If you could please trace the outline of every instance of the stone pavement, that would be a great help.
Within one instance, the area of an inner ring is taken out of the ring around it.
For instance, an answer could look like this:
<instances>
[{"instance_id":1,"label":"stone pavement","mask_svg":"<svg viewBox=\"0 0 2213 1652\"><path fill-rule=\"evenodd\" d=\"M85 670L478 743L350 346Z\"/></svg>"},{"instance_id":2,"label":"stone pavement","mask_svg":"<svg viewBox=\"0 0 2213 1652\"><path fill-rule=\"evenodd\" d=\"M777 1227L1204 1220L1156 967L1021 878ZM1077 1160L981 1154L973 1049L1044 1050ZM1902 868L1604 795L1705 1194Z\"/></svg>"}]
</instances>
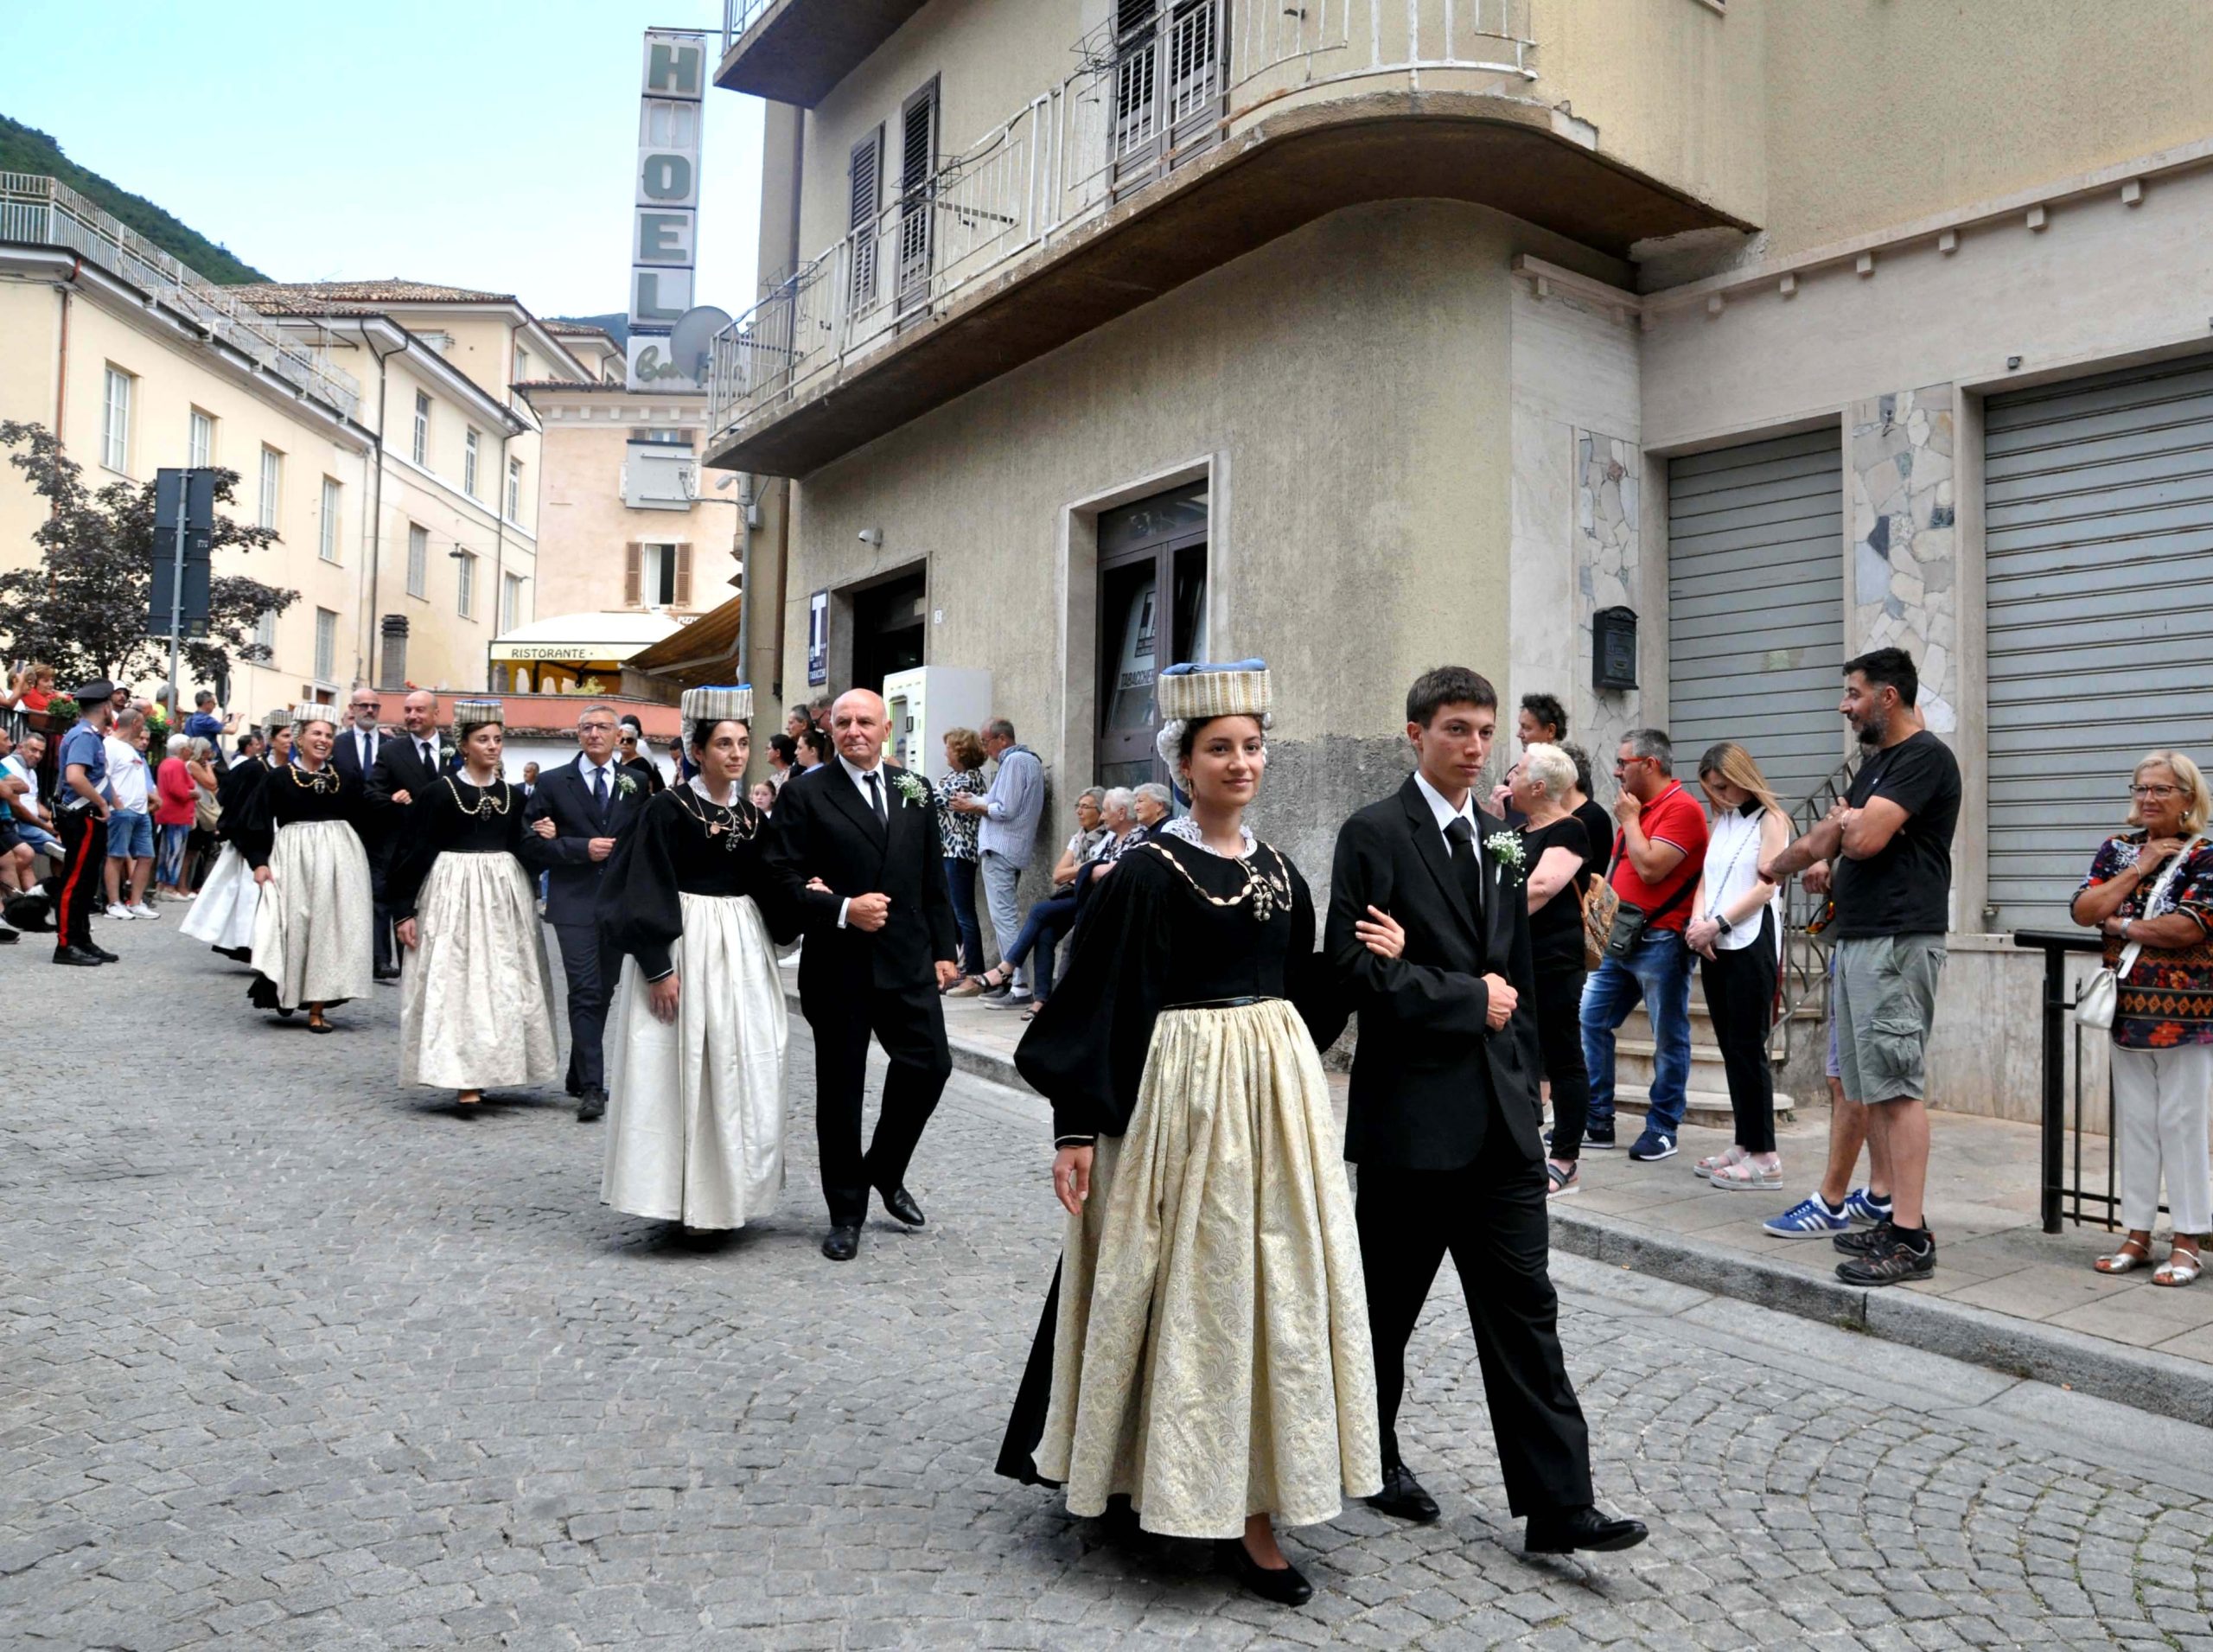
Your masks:
<instances>
[{"instance_id":1,"label":"stone pavement","mask_svg":"<svg viewBox=\"0 0 2213 1652\"><path fill-rule=\"evenodd\" d=\"M1787 1184L1783 1196L1713 1190L1691 1173L1690 1165L1729 1145L1729 1131L1685 1126L1677 1158L1645 1165L1617 1151L1585 1154L1583 1192L1554 1202L1555 1246L1698 1286L1875 1332L1923 1348L2082 1388L2187 1420L2213 1426L2213 1279L2184 1290L2152 1286L2147 1269L2117 1278L2095 1274L2090 1260L2114 1247L2118 1236L2092 1225L2044 1235L2038 1211L2040 1132L2035 1126L1935 1112L1928 1208L1940 1249L1936 1279L1878 1292L1850 1290L1834 1280L1837 1257L1830 1243L1767 1235L1760 1224L1802 1198L1818 1179L1827 1154L1827 1101L1801 1099L1796 1121L1777 1128ZM948 1029L965 1070L1018 1085L1011 1061L1024 1019L968 999L948 1005ZM2087 1139L2084 1185L2103 1187L2106 1170L2100 1139ZM1623 1110L1621 1143L1635 1139L1639 1116Z\"/></svg>"},{"instance_id":2,"label":"stone pavement","mask_svg":"<svg viewBox=\"0 0 2213 1652\"><path fill-rule=\"evenodd\" d=\"M778 1216L703 1251L596 1204L600 1135L553 1097L518 1098L472 1121L395 1082L396 992L339 1011L341 1035L320 1039L248 1011L239 974L176 934L168 923L102 926L123 966L64 976L27 945L0 959L12 986L0 1113L0 1644L11 1648L757 1647L1811 1647L2118 1646L2213 1650L2213 1436L2197 1428L1565 1256L1563 1339L1589 1415L1604 1498L1655 1523L1652 1545L1591 1564L1523 1558L1503 1505L1463 1307L1448 1283L1434 1296L1414 1345L1408 1451L1447 1511L1438 1526L1409 1529L1359 1507L1288 1539L1320 1590L1307 1610L1284 1613L1227 1588L1199 1546L1145 1539L1125 1547L989 1469L1058 1240L1038 1101L960 1076L925 1140L913 1180L932 1222L914 1234L872 1222L855 1264L821 1261L803 1033L795 1043L789 1197Z\"/></svg>"}]
</instances>

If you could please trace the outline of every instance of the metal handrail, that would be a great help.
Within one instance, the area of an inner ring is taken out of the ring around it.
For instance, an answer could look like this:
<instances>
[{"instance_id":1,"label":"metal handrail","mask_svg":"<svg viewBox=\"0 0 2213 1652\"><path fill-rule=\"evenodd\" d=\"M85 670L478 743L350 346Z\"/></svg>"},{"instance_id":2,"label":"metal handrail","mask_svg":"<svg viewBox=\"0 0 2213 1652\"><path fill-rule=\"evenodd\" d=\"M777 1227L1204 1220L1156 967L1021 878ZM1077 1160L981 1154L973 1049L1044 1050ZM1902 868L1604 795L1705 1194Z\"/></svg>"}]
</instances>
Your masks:
<instances>
[{"instance_id":1,"label":"metal handrail","mask_svg":"<svg viewBox=\"0 0 2213 1652\"><path fill-rule=\"evenodd\" d=\"M1799 1013L1807 1005L1821 1001L1827 990L1834 941L1808 928L1827 908L1828 897L1809 892L1801 879L1793 879L1787 884L1784 908L1784 941L1781 965L1779 1013L1770 1036L1770 1058L1786 1065L1794 1053ZM1859 754L1853 754L1827 776L1791 812L1793 839L1811 832L1846 793L1859 762Z\"/></svg>"},{"instance_id":2,"label":"metal handrail","mask_svg":"<svg viewBox=\"0 0 2213 1652\"><path fill-rule=\"evenodd\" d=\"M2113 1135L2111 1088L2108 1076L2105 1191L2101 1194L2083 1188L2082 1115L2084 1095L2083 1030L2072 1019L2075 1003L2069 994L2066 964L2070 955L2101 954L2104 943L2100 937L2078 931L2020 930L2011 934L2014 946L2041 951L2044 956L2040 1050L2040 1212L2044 1233L2058 1234L2064 1221L2097 1221L2110 1232L2117 1226L2116 1159ZM2065 1081L2072 1066L2072 1181L2068 1180L2069 1086ZM2085 1215L2085 1205L2101 1206L2103 1215ZM2068 1040L2072 1032L2072 1062L2069 1061Z\"/></svg>"},{"instance_id":3,"label":"metal handrail","mask_svg":"<svg viewBox=\"0 0 2213 1652\"><path fill-rule=\"evenodd\" d=\"M723 31L723 54L726 56L735 41L739 39L774 0L724 0Z\"/></svg>"}]
</instances>

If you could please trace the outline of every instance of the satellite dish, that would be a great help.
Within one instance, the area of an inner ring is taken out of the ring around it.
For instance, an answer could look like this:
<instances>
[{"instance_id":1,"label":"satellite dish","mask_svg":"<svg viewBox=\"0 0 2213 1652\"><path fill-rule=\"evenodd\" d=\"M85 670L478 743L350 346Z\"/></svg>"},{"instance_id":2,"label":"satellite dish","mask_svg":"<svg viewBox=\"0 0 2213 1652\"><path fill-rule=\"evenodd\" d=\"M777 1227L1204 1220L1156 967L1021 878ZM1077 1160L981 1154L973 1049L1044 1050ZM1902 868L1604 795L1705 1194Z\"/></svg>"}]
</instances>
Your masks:
<instances>
[{"instance_id":1,"label":"satellite dish","mask_svg":"<svg viewBox=\"0 0 2213 1652\"><path fill-rule=\"evenodd\" d=\"M669 338L670 363L693 383L703 386L707 382L713 338L732 323L730 315L716 306L698 306L688 310L676 322Z\"/></svg>"}]
</instances>

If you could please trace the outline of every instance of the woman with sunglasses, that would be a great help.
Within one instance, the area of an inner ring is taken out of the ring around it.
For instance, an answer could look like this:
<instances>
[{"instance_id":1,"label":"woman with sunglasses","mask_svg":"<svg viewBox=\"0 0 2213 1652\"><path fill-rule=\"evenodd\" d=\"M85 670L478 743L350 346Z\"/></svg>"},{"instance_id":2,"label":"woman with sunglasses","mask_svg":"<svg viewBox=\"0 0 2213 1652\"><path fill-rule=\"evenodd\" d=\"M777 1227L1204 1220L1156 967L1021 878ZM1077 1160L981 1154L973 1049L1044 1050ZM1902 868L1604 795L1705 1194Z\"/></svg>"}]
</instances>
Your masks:
<instances>
[{"instance_id":1,"label":"woman with sunglasses","mask_svg":"<svg viewBox=\"0 0 2213 1652\"><path fill-rule=\"evenodd\" d=\"M666 783L643 737L641 726L634 717L622 719L616 757L622 768L635 775L649 797L665 789Z\"/></svg>"}]
</instances>

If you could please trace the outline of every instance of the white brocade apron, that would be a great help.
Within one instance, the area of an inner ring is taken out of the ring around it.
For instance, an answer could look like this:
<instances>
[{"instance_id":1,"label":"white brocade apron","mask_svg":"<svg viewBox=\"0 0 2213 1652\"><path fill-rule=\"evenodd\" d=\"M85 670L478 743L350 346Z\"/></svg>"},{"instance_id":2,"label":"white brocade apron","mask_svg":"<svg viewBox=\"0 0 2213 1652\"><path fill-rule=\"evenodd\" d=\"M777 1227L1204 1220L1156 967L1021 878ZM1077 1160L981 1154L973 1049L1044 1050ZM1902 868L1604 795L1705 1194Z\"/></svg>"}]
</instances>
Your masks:
<instances>
[{"instance_id":1,"label":"white brocade apron","mask_svg":"<svg viewBox=\"0 0 2213 1652\"><path fill-rule=\"evenodd\" d=\"M344 820L314 820L285 824L277 829L269 862L271 877L258 904L252 941L252 967L275 985L278 1003L287 1008L367 997L373 989L373 910L368 864L358 837Z\"/></svg>"},{"instance_id":2,"label":"white brocade apron","mask_svg":"<svg viewBox=\"0 0 2213 1652\"><path fill-rule=\"evenodd\" d=\"M449 852L439 853L424 883L417 907L418 947L403 950L401 1081L461 1090L551 1082L560 1075L548 958L530 877L512 854Z\"/></svg>"},{"instance_id":3,"label":"white brocade apron","mask_svg":"<svg viewBox=\"0 0 2213 1652\"><path fill-rule=\"evenodd\" d=\"M180 930L183 935L227 950L251 948L260 892L251 869L234 845L226 845Z\"/></svg>"},{"instance_id":4,"label":"white brocade apron","mask_svg":"<svg viewBox=\"0 0 2213 1652\"><path fill-rule=\"evenodd\" d=\"M683 932L671 954L680 983L675 1022L664 1024L651 1012L650 987L634 958L626 958L609 1022L607 1150L601 1201L627 1213L703 1229L732 1229L774 1211L784 1183L783 1125L788 1014L768 933L751 897L679 894Z\"/></svg>"}]
</instances>

